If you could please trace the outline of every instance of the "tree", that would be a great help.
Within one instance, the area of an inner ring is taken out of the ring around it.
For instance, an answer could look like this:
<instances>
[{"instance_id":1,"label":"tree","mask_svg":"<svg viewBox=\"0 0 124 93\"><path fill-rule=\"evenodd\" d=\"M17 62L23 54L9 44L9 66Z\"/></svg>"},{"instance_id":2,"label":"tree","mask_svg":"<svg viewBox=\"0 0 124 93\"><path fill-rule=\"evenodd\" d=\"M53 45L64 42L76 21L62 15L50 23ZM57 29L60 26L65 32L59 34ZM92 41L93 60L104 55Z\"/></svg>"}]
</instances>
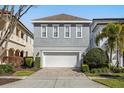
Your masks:
<instances>
[{"instance_id":1,"label":"tree","mask_svg":"<svg viewBox=\"0 0 124 93\"><path fill-rule=\"evenodd\" d=\"M4 52L5 52L10 38L14 30L15 29L18 22L22 16L28 12L28 11L32 6L33 5L28 5L30 6L26 5L15 6L13 5L3 5L2 7L1 5L0 12L0 56L1 58Z\"/></svg>"},{"instance_id":2,"label":"tree","mask_svg":"<svg viewBox=\"0 0 124 93\"><path fill-rule=\"evenodd\" d=\"M110 53L110 56L109 63L112 63L112 53L116 46L116 28L115 24L111 23L110 23L105 26L107 27L104 27L101 33L97 35L96 40L96 45L98 46L99 41L105 39L103 38L107 38L107 45L109 49Z\"/></svg>"},{"instance_id":3,"label":"tree","mask_svg":"<svg viewBox=\"0 0 124 93\"><path fill-rule=\"evenodd\" d=\"M124 25L118 24L116 24L116 39L117 53L117 67L119 67L119 54L121 54L122 56L124 49Z\"/></svg>"}]
</instances>

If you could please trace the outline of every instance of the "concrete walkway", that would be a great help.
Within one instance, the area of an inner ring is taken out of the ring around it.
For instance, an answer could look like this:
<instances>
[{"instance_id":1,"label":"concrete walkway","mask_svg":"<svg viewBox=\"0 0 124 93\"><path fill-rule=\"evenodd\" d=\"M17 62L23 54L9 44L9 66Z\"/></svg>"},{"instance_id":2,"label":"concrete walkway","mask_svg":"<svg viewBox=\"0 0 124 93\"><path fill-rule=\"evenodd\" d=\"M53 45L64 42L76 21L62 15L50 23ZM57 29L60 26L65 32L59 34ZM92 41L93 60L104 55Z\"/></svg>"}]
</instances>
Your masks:
<instances>
[{"instance_id":1,"label":"concrete walkway","mask_svg":"<svg viewBox=\"0 0 124 93\"><path fill-rule=\"evenodd\" d=\"M55 68L56 69L42 69L32 75L27 78L26 79L15 82L0 86L2 88L108 88L105 86L92 81L89 79L82 73L78 70L67 69L63 68L59 69Z\"/></svg>"},{"instance_id":2,"label":"concrete walkway","mask_svg":"<svg viewBox=\"0 0 124 93\"><path fill-rule=\"evenodd\" d=\"M29 76L0 76L0 80L1 78L4 79L2 78L11 79L25 79Z\"/></svg>"}]
</instances>

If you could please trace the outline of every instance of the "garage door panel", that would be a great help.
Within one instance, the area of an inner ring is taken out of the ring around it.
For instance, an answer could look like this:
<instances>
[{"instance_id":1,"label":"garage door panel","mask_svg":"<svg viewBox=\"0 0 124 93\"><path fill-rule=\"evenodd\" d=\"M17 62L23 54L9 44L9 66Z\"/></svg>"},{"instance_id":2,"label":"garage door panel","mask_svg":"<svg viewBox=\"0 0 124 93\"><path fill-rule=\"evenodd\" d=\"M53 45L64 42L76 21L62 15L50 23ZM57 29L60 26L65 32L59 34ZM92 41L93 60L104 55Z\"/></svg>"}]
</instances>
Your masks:
<instances>
[{"instance_id":1,"label":"garage door panel","mask_svg":"<svg viewBox=\"0 0 124 93\"><path fill-rule=\"evenodd\" d=\"M44 58L44 67L76 67L77 65L77 55L45 55Z\"/></svg>"}]
</instances>

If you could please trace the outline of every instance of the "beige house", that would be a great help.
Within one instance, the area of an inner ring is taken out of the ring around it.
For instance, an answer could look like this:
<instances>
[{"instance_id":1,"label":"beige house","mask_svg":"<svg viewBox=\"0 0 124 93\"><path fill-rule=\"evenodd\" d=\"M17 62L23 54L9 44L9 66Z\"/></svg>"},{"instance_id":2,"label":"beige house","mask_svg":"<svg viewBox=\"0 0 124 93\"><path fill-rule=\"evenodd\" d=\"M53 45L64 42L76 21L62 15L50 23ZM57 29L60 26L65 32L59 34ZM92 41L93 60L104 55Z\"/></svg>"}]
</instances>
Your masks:
<instances>
[{"instance_id":1,"label":"beige house","mask_svg":"<svg viewBox=\"0 0 124 93\"><path fill-rule=\"evenodd\" d=\"M6 52L5 51L4 56L18 56L22 57L29 56L33 56L33 33L26 28L22 22L18 21L17 27L15 29L12 35L11 36L9 41L8 44Z\"/></svg>"}]
</instances>

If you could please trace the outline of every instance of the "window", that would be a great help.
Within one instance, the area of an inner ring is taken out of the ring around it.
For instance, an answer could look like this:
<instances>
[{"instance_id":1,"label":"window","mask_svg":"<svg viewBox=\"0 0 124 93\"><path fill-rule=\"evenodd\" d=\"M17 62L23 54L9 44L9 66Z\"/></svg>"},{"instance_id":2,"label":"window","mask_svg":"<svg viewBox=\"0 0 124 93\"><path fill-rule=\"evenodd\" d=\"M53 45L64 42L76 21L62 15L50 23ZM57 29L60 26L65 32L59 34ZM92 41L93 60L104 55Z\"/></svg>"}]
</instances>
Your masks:
<instances>
[{"instance_id":1,"label":"window","mask_svg":"<svg viewBox=\"0 0 124 93\"><path fill-rule=\"evenodd\" d=\"M24 34L25 33L21 32L21 38L24 39Z\"/></svg>"},{"instance_id":2,"label":"window","mask_svg":"<svg viewBox=\"0 0 124 93\"><path fill-rule=\"evenodd\" d=\"M41 37L43 38L47 38L47 26L46 25L42 25L41 28Z\"/></svg>"},{"instance_id":3,"label":"window","mask_svg":"<svg viewBox=\"0 0 124 93\"><path fill-rule=\"evenodd\" d=\"M28 35L26 35L26 42L28 42Z\"/></svg>"},{"instance_id":4,"label":"window","mask_svg":"<svg viewBox=\"0 0 124 93\"><path fill-rule=\"evenodd\" d=\"M65 25L64 28L64 38L70 38L71 36L71 30L70 25Z\"/></svg>"},{"instance_id":5,"label":"window","mask_svg":"<svg viewBox=\"0 0 124 93\"><path fill-rule=\"evenodd\" d=\"M16 29L16 36L19 36L19 29Z\"/></svg>"},{"instance_id":6,"label":"window","mask_svg":"<svg viewBox=\"0 0 124 93\"><path fill-rule=\"evenodd\" d=\"M59 25L53 25L53 38L59 38Z\"/></svg>"},{"instance_id":7,"label":"window","mask_svg":"<svg viewBox=\"0 0 124 93\"><path fill-rule=\"evenodd\" d=\"M76 25L76 38L82 38L82 25Z\"/></svg>"}]
</instances>

